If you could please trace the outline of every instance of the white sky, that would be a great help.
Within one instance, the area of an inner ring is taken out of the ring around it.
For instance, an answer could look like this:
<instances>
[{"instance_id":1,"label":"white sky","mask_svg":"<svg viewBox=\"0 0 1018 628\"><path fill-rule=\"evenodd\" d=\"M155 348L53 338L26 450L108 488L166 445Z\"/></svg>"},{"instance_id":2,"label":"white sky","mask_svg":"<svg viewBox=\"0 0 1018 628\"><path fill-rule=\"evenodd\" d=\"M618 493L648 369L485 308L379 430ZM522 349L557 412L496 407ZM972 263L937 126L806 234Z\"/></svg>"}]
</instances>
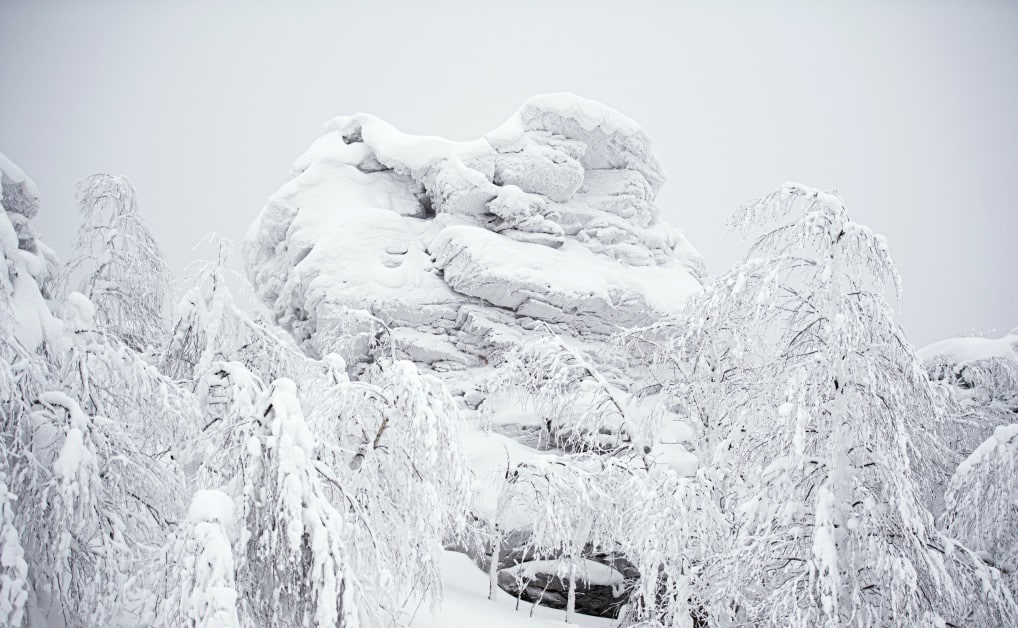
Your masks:
<instances>
[{"instance_id":1,"label":"white sky","mask_svg":"<svg viewBox=\"0 0 1018 628\"><path fill-rule=\"evenodd\" d=\"M789 180L840 190L856 220L887 236L905 284L901 321L916 345L974 330L1007 331L1018 324L1018 291L1014 284L1018 229L1014 188L1018 178L1018 3L977 1L729 3L605 2L359 2L355 3L79 2L1 0L0 7L0 149L38 182L44 203L37 225L51 245L66 256L76 222L72 184L95 171L126 175L137 188L142 208L176 271L194 256L190 246L213 230L239 241L267 196L281 186L292 163L317 136L321 124L333 116L365 110L407 131L470 140L497 126L531 94L566 90L603 101L643 124L670 176L658 200L663 212L706 257L712 274L722 272L740 257L746 247L724 225L737 205Z\"/></svg>"}]
</instances>

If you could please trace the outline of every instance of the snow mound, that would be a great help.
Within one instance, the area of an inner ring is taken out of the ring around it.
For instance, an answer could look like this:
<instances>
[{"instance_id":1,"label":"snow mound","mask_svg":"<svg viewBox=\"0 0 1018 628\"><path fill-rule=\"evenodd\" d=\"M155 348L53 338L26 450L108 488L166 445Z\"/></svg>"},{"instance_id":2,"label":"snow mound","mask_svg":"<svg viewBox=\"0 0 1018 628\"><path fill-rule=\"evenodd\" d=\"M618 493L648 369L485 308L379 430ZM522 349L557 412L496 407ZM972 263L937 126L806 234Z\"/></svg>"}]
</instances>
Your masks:
<instances>
[{"instance_id":1,"label":"snow mound","mask_svg":"<svg viewBox=\"0 0 1018 628\"><path fill-rule=\"evenodd\" d=\"M937 362L959 365L986 359L997 358L1003 358L1018 361L1018 328L1008 334L996 339L980 337L971 337L953 338L939 341L918 350L918 355L925 364L930 365Z\"/></svg>"},{"instance_id":2,"label":"snow mound","mask_svg":"<svg viewBox=\"0 0 1018 628\"><path fill-rule=\"evenodd\" d=\"M621 327L648 323L678 311L686 297L700 287L704 261L678 231L661 221L655 199L664 177L647 135L633 120L599 103L566 93L531 97L509 120L481 139L463 142L405 134L371 114L338 117L325 125L325 132L295 164L291 179L269 201L249 231L245 247L246 267L260 297L281 324L314 355L337 353L353 368L368 361L383 328L409 358L460 370L485 361L501 329L533 328L539 322L561 325L561 331L581 338L605 337Z\"/></svg>"},{"instance_id":3,"label":"snow mound","mask_svg":"<svg viewBox=\"0 0 1018 628\"><path fill-rule=\"evenodd\" d=\"M624 584L624 575L610 566L587 559L580 559L578 567L575 567L578 581L586 584L603 586L620 587ZM548 560L534 560L521 563L514 571L524 578L531 579L540 574L555 574L562 577L568 577L568 570L564 561Z\"/></svg>"},{"instance_id":4,"label":"snow mound","mask_svg":"<svg viewBox=\"0 0 1018 628\"><path fill-rule=\"evenodd\" d=\"M233 525L234 515L234 505L232 499L222 491L216 490L199 490L194 493L188 512L188 518L193 523L207 522L220 524L228 528Z\"/></svg>"}]
</instances>

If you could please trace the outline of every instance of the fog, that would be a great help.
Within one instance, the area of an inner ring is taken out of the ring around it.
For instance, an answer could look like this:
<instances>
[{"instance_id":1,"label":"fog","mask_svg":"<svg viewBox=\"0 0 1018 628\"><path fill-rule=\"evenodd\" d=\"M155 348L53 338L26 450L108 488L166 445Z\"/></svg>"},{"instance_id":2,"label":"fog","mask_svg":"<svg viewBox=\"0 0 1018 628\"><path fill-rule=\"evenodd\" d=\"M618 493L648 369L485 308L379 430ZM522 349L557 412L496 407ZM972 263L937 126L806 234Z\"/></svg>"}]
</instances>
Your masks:
<instances>
[{"instance_id":1,"label":"fog","mask_svg":"<svg viewBox=\"0 0 1018 628\"><path fill-rule=\"evenodd\" d=\"M476 2L270 3L27 2L5 0L0 6L0 149L38 183L44 204L36 225L56 251L66 256L77 220L73 197L74 182L97 171L124 175L136 186L143 211L177 272L194 256L192 246L210 230L239 241L268 196L282 185L292 164L331 116L361 111L373 113L409 132L470 139L494 128L532 94L565 90L602 101L635 119L645 127L670 178L658 198L663 214L703 253L713 274L723 272L745 252L745 244L725 228L732 209L788 180L841 191L854 218L886 236L904 282L900 321L916 345L972 331L1005 332L1018 325L1018 292L1013 285L1018 214L1013 197L1018 151L1018 2L962 2L826 3Z\"/></svg>"}]
</instances>

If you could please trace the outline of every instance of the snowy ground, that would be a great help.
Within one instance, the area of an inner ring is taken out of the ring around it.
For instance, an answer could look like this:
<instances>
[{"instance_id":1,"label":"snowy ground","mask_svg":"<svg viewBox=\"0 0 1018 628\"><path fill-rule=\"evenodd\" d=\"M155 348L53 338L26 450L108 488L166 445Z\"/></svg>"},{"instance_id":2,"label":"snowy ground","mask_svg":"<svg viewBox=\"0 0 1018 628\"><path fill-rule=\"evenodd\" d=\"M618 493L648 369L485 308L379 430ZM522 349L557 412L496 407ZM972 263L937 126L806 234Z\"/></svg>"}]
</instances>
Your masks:
<instances>
[{"instance_id":1,"label":"snowy ground","mask_svg":"<svg viewBox=\"0 0 1018 628\"><path fill-rule=\"evenodd\" d=\"M574 614L573 623L564 623L565 611L541 607L521 600L517 611L517 599L499 590L498 599L494 602L488 600L488 578L466 555L446 551L441 563L444 591L444 599L440 609L433 614L423 607L409 624L413 628L470 628L482 626L486 628L539 628L547 626L577 626L583 628L608 628L614 625L613 620Z\"/></svg>"}]
</instances>

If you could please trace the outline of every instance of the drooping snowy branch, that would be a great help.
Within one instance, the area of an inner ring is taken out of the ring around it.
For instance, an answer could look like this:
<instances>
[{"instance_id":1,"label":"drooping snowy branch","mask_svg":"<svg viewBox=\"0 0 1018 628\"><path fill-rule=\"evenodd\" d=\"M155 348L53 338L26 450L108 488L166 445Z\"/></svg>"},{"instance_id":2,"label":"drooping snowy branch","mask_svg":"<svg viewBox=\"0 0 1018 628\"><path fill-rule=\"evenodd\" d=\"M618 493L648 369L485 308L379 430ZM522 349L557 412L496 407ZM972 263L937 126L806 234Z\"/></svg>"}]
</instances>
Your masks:
<instances>
[{"instance_id":1,"label":"drooping snowy branch","mask_svg":"<svg viewBox=\"0 0 1018 628\"><path fill-rule=\"evenodd\" d=\"M630 419L622 393L605 378L591 360L556 336L549 329L547 335L530 338L502 354L488 385L491 391L504 394L542 413L550 441L562 449L605 453L635 450L640 455L652 441L650 426Z\"/></svg>"},{"instance_id":2,"label":"drooping snowy branch","mask_svg":"<svg viewBox=\"0 0 1018 628\"><path fill-rule=\"evenodd\" d=\"M379 586L377 603L390 612L398 612L411 592L433 602L439 599L441 592L438 565L444 542L456 540L464 529L470 498L472 477L461 452L459 440L460 409L439 380L422 374L408 361L380 361L370 383L345 381L344 366L338 356L332 356L335 385L311 398L311 423L322 438L321 472L328 493L337 507L346 509L358 552L353 555L365 572L374 564L386 565L383 576L387 584Z\"/></svg>"}]
</instances>

